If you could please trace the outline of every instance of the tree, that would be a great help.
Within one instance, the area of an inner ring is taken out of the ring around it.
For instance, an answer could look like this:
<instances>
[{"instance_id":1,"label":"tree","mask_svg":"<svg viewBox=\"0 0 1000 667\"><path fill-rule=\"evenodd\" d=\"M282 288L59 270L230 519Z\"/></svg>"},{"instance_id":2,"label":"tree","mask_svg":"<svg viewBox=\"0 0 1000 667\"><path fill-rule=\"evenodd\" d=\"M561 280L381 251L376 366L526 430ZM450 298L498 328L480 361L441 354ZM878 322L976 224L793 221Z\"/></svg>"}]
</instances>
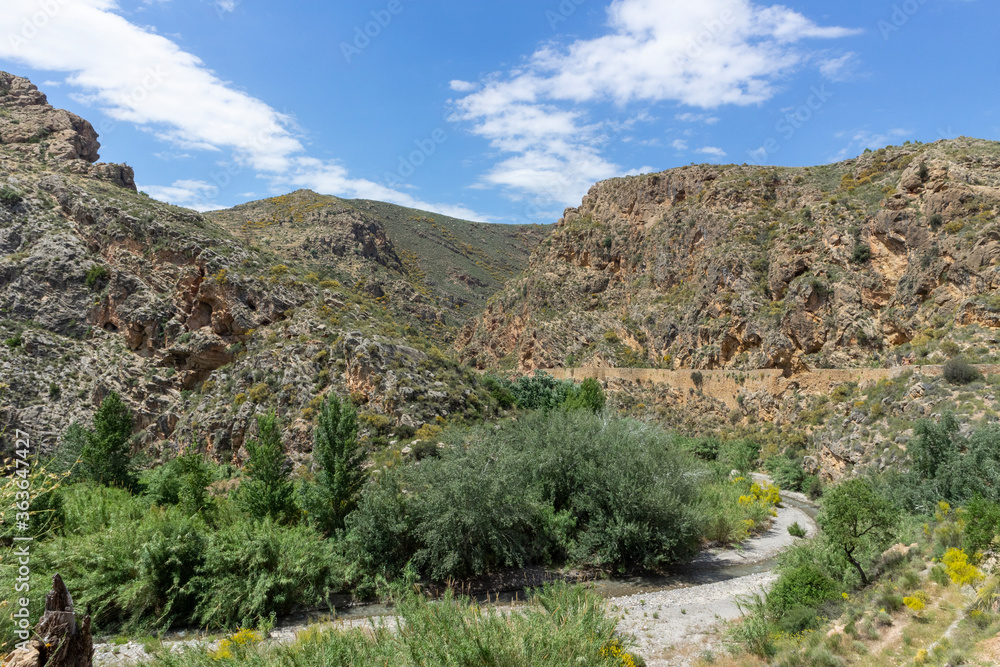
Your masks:
<instances>
[{"instance_id":1,"label":"tree","mask_svg":"<svg viewBox=\"0 0 1000 667\"><path fill-rule=\"evenodd\" d=\"M588 378L583 381L579 387L575 387L566 398L565 404L568 409L586 409L598 415L605 408L606 398L603 389L598 381L593 378Z\"/></svg>"},{"instance_id":2,"label":"tree","mask_svg":"<svg viewBox=\"0 0 1000 667\"><path fill-rule=\"evenodd\" d=\"M85 432L85 438L80 455L85 474L98 483L134 490L136 485L134 466L130 454L130 442L132 434L133 422L130 411L117 393L112 392L102 402L94 417L93 430Z\"/></svg>"},{"instance_id":3,"label":"tree","mask_svg":"<svg viewBox=\"0 0 1000 667\"><path fill-rule=\"evenodd\" d=\"M953 413L947 411L938 424L927 420L922 420L918 422L914 429L916 437L910 442L909 451L915 470L922 481L934 481L938 476L939 470L957 455L953 440L954 436L959 433L959 425Z\"/></svg>"},{"instance_id":4,"label":"tree","mask_svg":"<svg viewBox=\"0 0 1000 667\"><path fill-rule=\"evenodd\" d=\"M359 493L364 483L365 475L363 468L366 453L360 448L357 436L358 428L356 410L348 403L342 403L335 393L330 392L328 399L321 407L313 435L314 442L313 455L320 468L317 487L318 497L311 504L315 523L328 533L343 529L346 516L356 507Z\"/></svg>"},{"instance_id":5,"label":"tree","mask_svg":"<svg viewBox=\"0 0 1000 667\"><path fill-rule=\"evenodd\" d=\"M249 439L246 444L248 459L244 469L248 478L241 486L239 494L240 505L251 517L260 519L268 516L277 521L288 520L293 508L293 486L290 480L290 468L283 449L280 427L276 415L272 412L257 417L258 428L259 432L258 437Z\"/></svg>"},{"instance_id":6,"label":"tree","mask_svg":"<svg viewBox=\"0 0 1000 667\"><path fill-rule=\"evenodd\" d=\"M183 454L176 459L176 466L181 476L178 496L181 507L189 515L198 514L210 509L213 504L206 487L212 482L212 471L204 455L199 452L194 445L185 450Z\"/></svg>"},{"instance_id":7,"label":"tree","mask_svg":"<svg viewBox=\"0 0 1000 667\"><path fill-rule=\"evenodd\" d=\"M865 587L870 583L862 562L882 553L892 542L899 517L898 509L886 498L878 492L868 479L858 478L843 482L824 494L822 510L817 518L831 544L841 551L850 565L856 569Z\"/></svg>"}]
</instances>

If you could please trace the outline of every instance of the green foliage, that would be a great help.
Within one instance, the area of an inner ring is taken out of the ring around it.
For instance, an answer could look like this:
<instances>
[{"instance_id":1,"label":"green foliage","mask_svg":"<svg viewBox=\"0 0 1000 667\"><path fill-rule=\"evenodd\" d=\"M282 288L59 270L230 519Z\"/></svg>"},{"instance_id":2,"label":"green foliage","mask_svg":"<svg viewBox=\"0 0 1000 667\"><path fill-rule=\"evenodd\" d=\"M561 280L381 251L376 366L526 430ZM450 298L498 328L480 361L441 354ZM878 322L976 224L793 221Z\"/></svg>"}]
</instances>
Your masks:
<instances>
[{"instance_id":1,"label":"green foliage","mask_svg":"<svg viewBox=\"0 0 1000 667\"><path fill-rule=\"evenodd\" d=\"M131 459L130 446L133 424L131 413L118 394L112 391L102 402L94 417L92 430L86 432L80 455L83 471L86 476L99 483L131 490L135 488L136 480L133 463ZM75 430L72 437L78 437L79 431Z\"/></svg>"},{"instance_id":2,"label":"green foliage","mask_svg":"<svg viewBox=\"0 0 1000 667\"><path fill-rule=\"evenodd\" d=\"M696 546L700 521L695 504L697 488L693 464L661 430L620 419L606 421L584 410L528 413L516 422L444 434L449 444L438 457L389 471L366 489L357 511L348 517L349 540L362 570L373 569L395 579L411 561L420 575L440 579L483 574L503 567L568 560L619 569L653 568L691 556Z\"/></svg>"},{"instance_id":3,"label":"green foliage","mask_svg":"<svg viewBox=\"0 0 1000 667\"><path fill-rule=\"evenodd\" d=\"M605 407L606 399L603 389L596 379L591 378L587 378L578 386L573 387L565 399L564 406L568 409L584 409L597 414L601 413Z\"/></svg>"},{"instance_id":4,"label":"green foliage","mask_svg":"<svg viewBox=\"0 0 1000 667\"><path fill-rule=\"evenodd\" d=\"M496 666L543 665L557 667L642 665L641 660L628 654L629 642L616 634L614 616L608 612L606 602L581 587L555 584L530 592L526 603L508 611L455 598L449 591L442 600L433 603L412 593L401 596L394 605L400 618L399 630L380 626L348 629L336 628L301 634L298 641L290 645L248 643L242 646L231 645L232 661L250 667L289 665L324 667L331 665L391 665L395 667L416 667L438 665L492 665ZM217 665L219 660L206 647L181 653L163 652L152 661L152 667L189 667Z\"/></svg>"},{"instance_id":5,"label":"green foliage","mask_svg":"<svg viewBox=\"0 0 1000 667\"><path fill-rule=\"evenodd\" d=\"M855 478L843 482L824 494L822 510L817 518L829 541L858 573L863 585L867 585L870 581L865 569L868 562L887 548L894 538L899 519L899 512L893 503L879 492L870 481L864 478Z\"/></svg>"},{"instance_id":6,"label":"green foliage","mask_svg":"<svg viewBox=\"0 0 1000 667\"><path fill-rule=\"evenodd\" d=\"M141 479L144 493L155 506L179 505L185 516L209 513L214 504L207 492L207 486L214 481L215 477L212 464L193 446L188 448L178 457L169 461L165 464L144 472Z\"/></svg>"},{"instance_id":7,"label":"green foliage","mask_svg":"<svg viewBox=\"0 0 1000 667\"><path fill-rule=\"evenodd\" d=\"M0 202L6 206L13 207L21 203L23 196L16 190L5 184L0 189Z\"/></svg>"},{"instance_id":8,"label":"green foliage","mask_svg":"<svg viewBox=\"0 0 1000 667\"><path fill-rule=\"evenodd\" d=\"M99 264L94 264L87 272L85 278L86 287L93 288L99 283L98 282L108 277L109 273L105 267Z\"/></svg>"},{"instance_id":9,"label":"green foliage","mask_svg":"<svg viewBox=\"0 0 1000 667\"><path fill-rule=\"evenodd\" d=\"M246 444L248 459L245 466L247 478L240 487L238 498L239 504L252 518L261 519L268 517L279 522L290 519L294 509L293 498L294 489L290 477L290 466L283 449L281 433L277 418L273 412L257 417L259 432L258 437L249 439Z\"/></svg>"},{"instance_id":10,"label":"green foliage","mask_svg":"<svg viewBox=\"0 0 1000 667\"><path fill-rule=\"evenodd\" d=\"M522 376L513 381L500 377L487 375L484 379L484 384L501 407L505 408L516 407L523 410L550 410L561 407L568 409L586 409L596 414L603 410L606 400L604 392L599 382L591 378L586 379L578 386L571 380L559 381L543 371L537 371L531 376Z\"/></svg>"},{"instance_id":11,"label":"green foliage","mask_svg":"<svg viewBox=\"0 0 1000 667\"><path fill-rule=\"evenodd\" d=\"M310 522L327 535L344 528L344 519L356 507L358 495L364 483L365 475L363 468L366 453L359 447L357 413L351 403L343 402L331 391L326 401L322 403L313 434L313 457L320 467L316 484L303 487L303 508L307 511Z\"/></svg>"},{"instance_id":12,"label":"green foliage","mask_svg":"<svg viewBox=\"0 0 1000 667\"><path fill-rule=\"evenodd\" d=\"M963 359L957 358L948 360L944 365L943 370L943 377L951 384L963 386L983 379L982 374L973 366Z\"/></svg>"},{"instance_id":13,"label":"green foliage","mask_svg":"<svg viewBox=\"0 0 1000 667\"><path fill-rule=\"evenodd\" d=\"M793 460L785 456L774 456L765 461L764 467L771 475L780 488L795 491L804 491L803 486L806 480L806 475L804 471L800 460Z\"/></svg>"},{"instance_id":14,"label":"green foliage","mask_svg":"<svg viewBox=\"0 0 1000 667\"><path fill-rule=\"evenodd\" d=\"M797 523L799 522L794 522L788 526L788 533L794 537L801 538L806 537L807 533L806 529Z\"/></svg>"},{"instance_id":15,"label":"green foliage","mask_svg":"<svg viewBox=\"0 0 1000 667\"><path fill-rule=\"evenodd\" d=\"M802 606L814 607L837 596L837 587L834 581L813 565L805 564L782 572L766 598L769 613L776 618L780 618L793 608Z\"/></svg>"},{"instance_id":16,"label":"green foliage","mask_svg":"<svg viewBox=\"0 0 1000 667\"><path fill-rule=\"evenodd\" d=\"M854 247L852 252L851 261L856 264L864 264L870 261L872 254L871 247L867 244L859 242Z\"/></svg>"},{"instance_id":17,"label":"green foliage","mask_svg":"<svg viewBox=\"0 0 1000 667\"><path fill-rule=\"evenodd\" d=\"M1000 503L993 502L985 499L980 496L976 496L965 505L966 514L963 547L969 554L987 550L993 541L1000 533Z\"/></svg>"},{"instance_id":18,"label":"green foliage","mask_svg":"<svg viewBox=\"0 0 1000 667\"><path fill-rule=\"evenodd\" d=\"M978 496L993 502L1000 502L1000 426L989 424L978 428L967 437L961 434L958 423L953 414L947 412L938 423L923 419L916 425L914 438L909 443L908 450L913 466L909 474L903 475L891 486L903 503L912 508L920 506L932 508L939 498L958 505Z\"/></svg>"},{"instance_id":19,"label":"green foliage","mask_svg":"<svg viewBox=\"0 0 1000 667\"><path fill-rule=\"evenodd\" d=\"M756 469L760 453L760 445L752 440L743 439L726 442L721 446L718 457L719 462L742 473L747 473Z\"/></svg>"}]
</instances>

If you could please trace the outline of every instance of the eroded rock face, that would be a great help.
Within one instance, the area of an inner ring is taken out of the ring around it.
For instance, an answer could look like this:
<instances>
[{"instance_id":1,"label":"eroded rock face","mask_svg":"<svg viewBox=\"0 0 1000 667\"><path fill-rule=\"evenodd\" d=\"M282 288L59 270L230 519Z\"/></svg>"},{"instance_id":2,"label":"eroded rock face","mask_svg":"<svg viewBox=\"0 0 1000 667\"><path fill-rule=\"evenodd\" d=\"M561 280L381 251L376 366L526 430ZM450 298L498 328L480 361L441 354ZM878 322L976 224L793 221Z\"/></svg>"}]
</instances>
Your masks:
<instances>
[{"instance_id":1,"label":"eroded rock face","mask_svg":"<svg viewBox=\"0 0 1000 667\"><path fill-rule=\"evenodd\" d=\"M25 80L0 73L0 185L15 192L0 203L0 427L27 429L45 454L53 452L71 422L89 423L97 406L112 392L119 393L134 415L136 448L163 459L194 443L219 460L236 460L258 414L274 409L285 425L286 447L300 459L308 460L316 394L332 391L349 394L382 424L419 426L458 412L487 409L489 394L472 379L462 377L461 388L443 385L437 377L455 378L453 363L409 348L393 330L397 322L382 310L386 300L405 304L406 321L442 323L441 306L403 278L402 263L383 227L371 216L334 198L313 209L315 193L275 198L275 202L298 201L330 242L318 253L342 281L305 279L298 266L278 265L275 255L232 233L204 215L156 201L135 190L131 170L121 165L92 164L98 147L91 127L71 114L52 109L38 90ZM276 226L301 224L298 208ZM47 129L43 137L28 132L30 128ZM339 263L351 261L350 270L340 273Z\"/></svg>"},{"instance_id":2,"label":"eroded rock face","mask_svg":"<svg viewBox=\"0 0 1000 667\"><path fill-rule=\"evenodd\" d=\"M19 144L26 150L39 146L43 141L47 142L48 153L54 158L68 160L81 160L91 163L98 161L100 146L97 133L89 122L67 111L56 109L48 104L46 96L38 90L36 86L26 79L0 71L0 108L7 112L0 116L0 144Z\"/></svg>"},{"instance_id":3,"label":"eroded rock face","mask_svg":"<svg viewBox=\"0 0 1000 667\"><path fill-rule=\"evenodd\" d=\"M760 168L749 166L691 166L651 175L614 179L596 184L577 208L567 209L555 232L533 253L529 270L492 300L482 315L468 324L456 344L463 358L482 367L513 365L522 370L576 365L714 369L780 368L791 374L804 369L893 362L895 347L909 343L921 332L947 323L995 330L1000 303L995 296L1000 284L1000 143L968 139L884 149L841 164L811 169ZM970 328L972 345L991 336Z\"/></svg>"}]
</instances>

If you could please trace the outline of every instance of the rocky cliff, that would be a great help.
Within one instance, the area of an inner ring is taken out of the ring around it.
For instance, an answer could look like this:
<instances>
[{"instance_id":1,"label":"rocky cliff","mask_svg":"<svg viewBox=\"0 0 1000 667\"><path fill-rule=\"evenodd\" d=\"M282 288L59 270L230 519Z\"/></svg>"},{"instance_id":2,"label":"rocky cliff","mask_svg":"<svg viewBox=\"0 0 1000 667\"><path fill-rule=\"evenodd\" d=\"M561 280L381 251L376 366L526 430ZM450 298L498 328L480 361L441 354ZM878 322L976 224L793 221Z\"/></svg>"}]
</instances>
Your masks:
<instances>
[{"instance_id":1,"label":"rocky cliff","mask_svg":"<svg viewBox=\"0 0 1000 667\"><path fill-rule=\"evenodd\" d=\"M474 373L457 365L412 329L408 312L393 309L364 285L343 284L315 273L313 264L247 241L199 213L158 202L136 191L130 167L97 164L99 144L93 126L73 114L51 108L42 94L26 79L0 72L0 371L0 429L22 428L50 451L72 420L86 421L109 391L120 392L137 415L138 445L156 456L195 443L221 458L238 457L247 433L255 427L254 415L273 408L287 425L287 445L298 453L307 450L317 395L332 389L348 394L361 410L365 434L387 440L394 427L411 429L440 419L489 413L492 403ZM349 211L343 227L350 232L351 262L339 262L337 230L324 259L333 274L401 270L403 262L377 224Z\"/></svg>"},{"instance_id":2,"label":"rocky cliff","mask_svg":"<svg viewBox=\"0 0 1000 667\"><path fill-rule=\"evenodd\" d=\"M788 375L810 368L850 367L934 361L960 352L981 361L994 361L1000 316L1000 222L1000 143L966 139L885 148L846 162L814 168L762 168L750 166L692 166L649 175L608 180L594 186L578 208L567 209L556 229L531 257L529 270L490 301L483 315L466 326L456 344L463 358L482 367L531 368L589 366L748 370L778 368Z\"/></svg>"}]
</instances>

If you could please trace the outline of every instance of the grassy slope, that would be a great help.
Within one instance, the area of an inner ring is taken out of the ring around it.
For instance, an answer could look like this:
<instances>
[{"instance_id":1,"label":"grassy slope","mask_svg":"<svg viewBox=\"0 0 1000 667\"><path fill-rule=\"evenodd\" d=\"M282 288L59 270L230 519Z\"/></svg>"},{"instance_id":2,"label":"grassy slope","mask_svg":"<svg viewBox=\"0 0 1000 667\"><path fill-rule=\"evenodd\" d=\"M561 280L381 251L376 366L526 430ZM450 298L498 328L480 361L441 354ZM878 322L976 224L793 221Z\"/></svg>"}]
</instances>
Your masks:
<instances>
[{"instance_id":1,"label":"grassy slope","mask_svg":"<svg viewBox=\"0 0 1000 667\"><path fill-rule=\"evenodd\" d=\"M470 315L480 310L490 296L499 290L505 282L525 269L532 248L544 238L550 228L539 225L504 225L466 221L386 203L367 200L346 200L301 189L291 194L243 204L231 209L209 213L208 217L246 241L263 245L277 253L290 263L302 264L338 279L373 274L388 280L405 279L420 292L431 296L436 303ZM321 253L314 254L309 239L326 236L334 226L344 227L353 223L369 224L383 231L390 244L382 249L391 260L380 263L349 252L335 259ZM398 256L401 264L395 262L393 256Z\"/></svg>"}]
</instances>

